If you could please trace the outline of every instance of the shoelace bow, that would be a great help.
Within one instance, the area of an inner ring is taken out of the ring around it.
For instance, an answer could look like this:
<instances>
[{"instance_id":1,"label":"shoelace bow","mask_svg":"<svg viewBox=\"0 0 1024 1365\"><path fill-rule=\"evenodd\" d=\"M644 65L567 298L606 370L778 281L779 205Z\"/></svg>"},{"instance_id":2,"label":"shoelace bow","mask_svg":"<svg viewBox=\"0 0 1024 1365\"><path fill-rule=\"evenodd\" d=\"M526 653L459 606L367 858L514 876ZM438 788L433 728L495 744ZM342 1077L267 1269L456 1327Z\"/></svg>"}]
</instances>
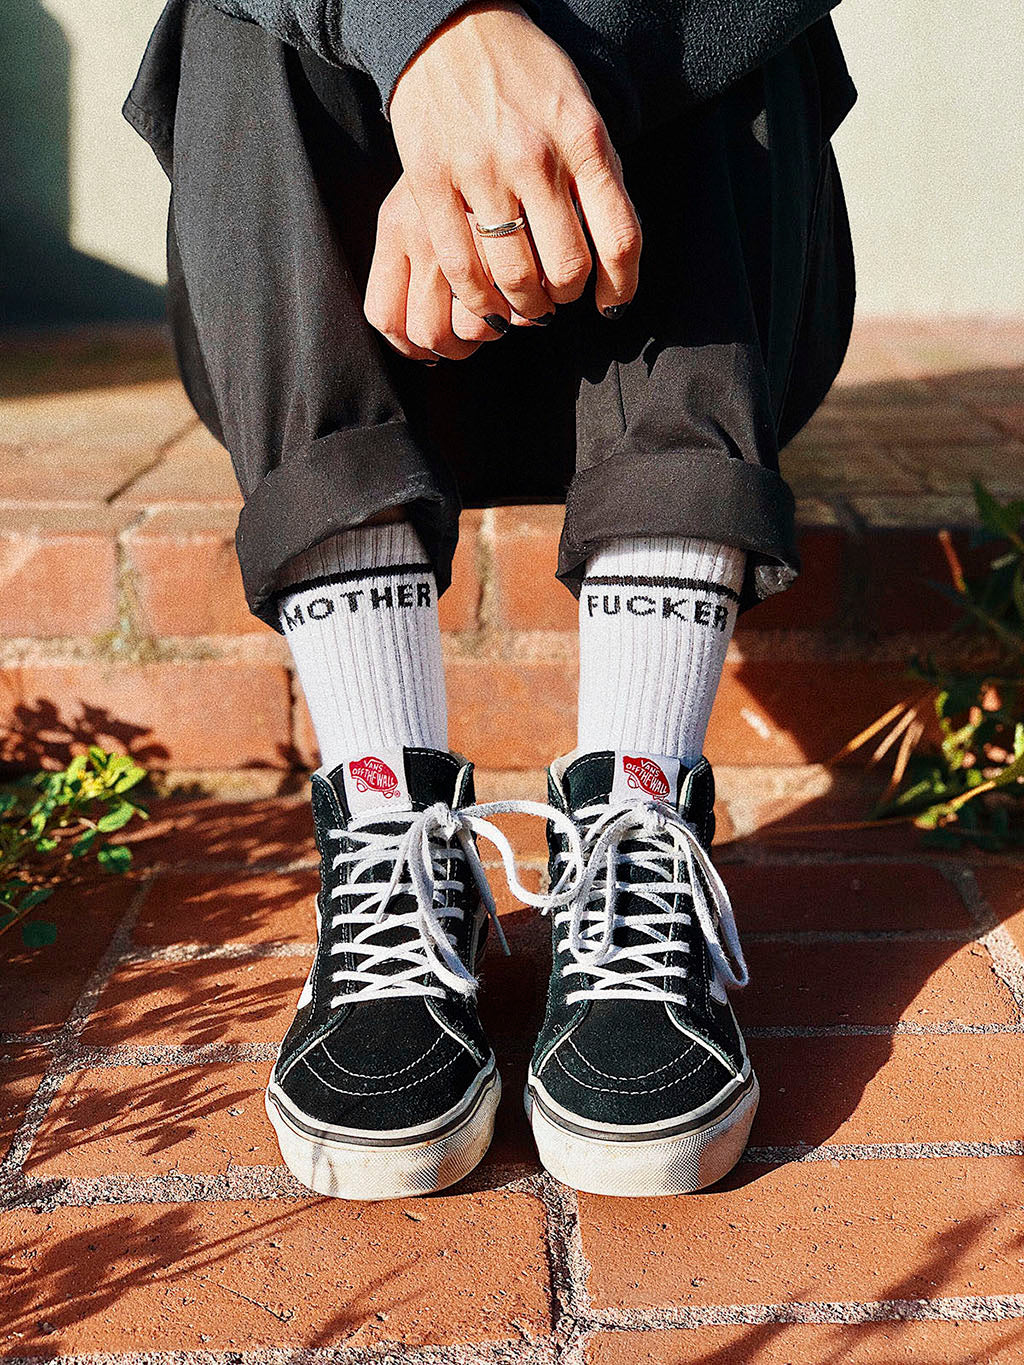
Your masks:
<instances>
[{"instance_id":1,"label":"shoelace bow","mask_svg":"<svg viewBox=\"0 0 1024 1365\"><path fill-rule=\"evenodd\" d=\"M438 893L463 890L464 882L444 874L444 863L464 862L472 875L505 954L509 951L474 836L487 838L499 851L509 888L516 898L545 912L571 902L583 870L583 854L579 832L571 819L546 804L523 800L508 800L454 809L440 802L420 812L371 813L354 818L347 829L330 829L331 838L358 843L358 848L335 855L332 868L352 867L348 881L330 891L333 899L362 898L333 917L331 927L361 925L351 942L331 945L331 954L354 954L360 965L333 973L331 981L356 986L334 996L330 1007L362 1000L404 996L443 996L445 987L463 995L472 995L477 985L473 972L461 961L447 922L463 918L460 906L438 904ZM564 874L548 894L531 893L519 880L511 844L489 817L510 813L529 814L554 822L569 841ZM364 879L366 874L391 862L391 876L385 881ZM396 896L411 896L414 904L407 910L388 909ZM403 832L368 828L386 822L388 826L405 825ZM386 931L392 941L380 942L380 934ZM406 931L397 942L396 929Z\"/></svg>"},{"instance_id":2,"label":"shoelace bow","mask_svg":"<svg viewBox=\"0 0 1024 1365\"><path fill-rule=\"evenodd\" d=\"M687 945L671 936L682 915L684 924L691 923L690 906L696 917L717 973L724 984L743 988L749 978L728 893L717 871L694 830L675 808L658 802L610 807L604 803L581 808L577 813L586 826L583 838L585 864L575 900L556 915L556 923L568 931L558 950L568 949L574 960L563 968L563 975L587 975L593 984L570 993L567 1000L604 998L655 999L685 1004L685 994L662 983L672 978L686 978L688 969L658 958L687 951ZM633 908L626 917L616 911L620 892L650 904L648 909ZM623 945L615 943L615 930L621 927L634 931L641 941ZM649 880L619 879L622 866L653 874ZM650 846L624 850L622 845L631 841ZM687 896L687 909L680 909L675 898ZM568 865L572 853L558 855ZM666 859L672 859L671 875L666 867Z\"/></svg>"}]
</instances>

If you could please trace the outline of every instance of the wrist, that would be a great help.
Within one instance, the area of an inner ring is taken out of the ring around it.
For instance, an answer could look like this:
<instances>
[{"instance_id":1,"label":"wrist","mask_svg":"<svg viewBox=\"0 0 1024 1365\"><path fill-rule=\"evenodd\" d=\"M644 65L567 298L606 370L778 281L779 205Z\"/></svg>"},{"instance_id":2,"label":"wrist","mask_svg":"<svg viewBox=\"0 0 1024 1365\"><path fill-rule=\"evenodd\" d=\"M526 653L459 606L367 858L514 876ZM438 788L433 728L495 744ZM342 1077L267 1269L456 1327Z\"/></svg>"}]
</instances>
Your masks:
<instances>
[{"instance_id":1,"label":"wrist","mask_svg":"<svg viewBox=\"0 0 1024 1365\"><path fill-rule=\"evenodd\" d=\"M395 81L391 96L393 100L406 76L416 68L422 58L429 54L433 57L443 54L453 38L485 36L504 21L505 16L532 23L536 12L535 0L527 0L527 4L517 3L513 0L469 0L448 15L426 38L410 57Z\"/></svg>"}]
</instances>

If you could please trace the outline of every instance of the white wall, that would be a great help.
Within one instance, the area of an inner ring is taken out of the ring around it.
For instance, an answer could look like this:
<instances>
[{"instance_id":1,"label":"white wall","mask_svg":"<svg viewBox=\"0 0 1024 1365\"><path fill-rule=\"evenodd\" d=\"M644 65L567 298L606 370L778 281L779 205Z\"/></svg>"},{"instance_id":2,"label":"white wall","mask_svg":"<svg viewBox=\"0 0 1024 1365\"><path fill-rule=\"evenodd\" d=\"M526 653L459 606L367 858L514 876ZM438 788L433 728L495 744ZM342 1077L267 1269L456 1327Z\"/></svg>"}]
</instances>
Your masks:
<instances>
[{"instance_id":1,"label":"white wall","mask_svg":"<svg viewBox=\"0 0 1024 1365\"><path fill-rule=\"evenodd\" d=\"M164 237L168 191L166 179L148 148L121 117L120 108L132 82L151 30L162 8L162 0L41 0L45 9L61 24L70 45L70 181L71 241L76 248L149 280L164 280Z\"/></svg>"},{"instance_id":2,"label":"white wall","mask_svg":"<svg viewBox=\"0 0 1024 1365\"><path fill-rule=\"evenodd\" d=\"M858 255L860 307L864 312L955 313L1024 311L1024 119L1024 4L1012 0L844 0L835 17L862 99L837 137L837 150L847 187ZM47 10L61 23L71 46L71 229L74 246L153 281L162 278L166 184L148 149L121 119L119 110L162 0L42 0Z\"/></svg>"},{"instance_id":3,"label":"white wall","mask_svg":"<svg viewBox=\"0 0 1024 1365\"><path fill-rule=\"evenodd\" d=\"M835 21L861 98L835 142L847 190L858 260L859 302L864 313L1012 313L1024 309L1024 6L1018 0L846 0L835 13Z\"/></svg>"}]
</instances>

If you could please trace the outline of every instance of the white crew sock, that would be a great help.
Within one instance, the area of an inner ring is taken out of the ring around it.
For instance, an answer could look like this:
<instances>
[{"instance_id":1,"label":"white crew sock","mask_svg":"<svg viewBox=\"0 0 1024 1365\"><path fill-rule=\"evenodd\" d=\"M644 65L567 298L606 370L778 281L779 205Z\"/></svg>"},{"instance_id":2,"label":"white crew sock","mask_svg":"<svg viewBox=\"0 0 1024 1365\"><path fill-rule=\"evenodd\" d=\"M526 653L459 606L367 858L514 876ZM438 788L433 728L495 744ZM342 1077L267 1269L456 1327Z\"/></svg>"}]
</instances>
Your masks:
<instances>
[{"instance_id":1,"label":"white crew sock","mask_svg":"<svg viewBox=\"0 0 1024 1365\"><path fill-rule=\"evenodd\" d=\"M290 647L320 747L322 764L329 770L347 758L359 756L376 747L391 750L407 745L447 750L447 714L435 577L416 531L406 522L356 528L329 538L291 561L281 578L280 623Z\"/></svg>"},{"instance_id":2,"label":"white crew sock","mask_svg":"<svg viewBox=\"0 0 1024 1365\"><path fill-rule=\"evenodd\" d=\"M746 552L700 539L666 536L629 536L609 543L589 558L580 599L580 673L577 744L582 751L634 749L645 754L679 758L688 768L699 760L727 649L734 628Z\"/></svg>"}]
</instances>

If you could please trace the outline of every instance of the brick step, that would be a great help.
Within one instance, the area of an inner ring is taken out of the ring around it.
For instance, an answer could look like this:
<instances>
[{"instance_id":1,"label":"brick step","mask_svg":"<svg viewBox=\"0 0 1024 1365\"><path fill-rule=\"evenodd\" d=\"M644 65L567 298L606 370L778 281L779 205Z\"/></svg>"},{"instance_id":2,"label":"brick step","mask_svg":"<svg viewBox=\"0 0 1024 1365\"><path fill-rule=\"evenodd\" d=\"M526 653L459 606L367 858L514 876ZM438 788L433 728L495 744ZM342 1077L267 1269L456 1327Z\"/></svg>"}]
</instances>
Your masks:
<instances>
[{"instance_id":1,"label":"brick step","mask_svg":"<svg viewBox=\"0 0 1024 1365\"><path fill-rule=\"evenodd\" d=\"M7 641L87 639L120 629L144 638L241 636L266 632L246 608L234 547L237 505L160 506L141 513L119 505L0 504L0 633ZM943 630L956 619L957 609L933 584L949 583L949 567L939 531L946 531L969 572L986 564L985 551L970 547L976 519L966 502L946 509L952 516L935 525L871 525L857 521L851 509L804 499L798 541L803 568L795 584L742 616L738 636L790 629L862 630L869 638ZM555 576L562 507L517 507L465 512L451 586L441 599L442 627L451 634L484 629L575 632L578 603ZM888 517L914 510L886 505Z\"/></svg>"},{"instance_id":2,"label":"brick step","mask_svg":"<svg viewBox=\"0 0 1024 1365\"><path fill-rule=\"evenodd\" d=\"M157 333L137 330L59 337L44 347L4 343L0 426L0 761L20 767L58 759L89 739L129 748L157 770L285 775L315 762L313 738L282 641L246 612L232 543L239 501L226 452L197 424ZM934 647L957 613L928 580L949 581L939 530L947 529L969 568L983 558L968 545L976 520L968 486L977 473L996 494L1014 494L1024 483L1024 373L1019 366L1021 322L939 322L860 323L842 376L818 416L783 454L783 468L797 495L803 573L793 588L744 616L734 641L707 749L714 762L732 765L797 765L820 762L909 689L902 672L910 653ZM561 508L510 508L465 513L453 585L441 603L452 702L452 741L487 767L529 772L573 743L577 604L554 577Z\"/></svg>"},{"instance_id":3,"label":"brick step","mask_svg":"<svg viewBox=\"0 0 1024 1365\"><path fill-rule=\"evenodd\" d=\"M200 657L118 661L105 658L38 657L0 667L0 762L20 768L66 759L73 748L91 741L129 750L156 770L294 769L315 766L317 759L308 713L283 662L218 656L213 651ZM902 663L813 657L805 659L729 657L706 746L713 763L773 766L825 761L882 712L921 688L905 679ZM505 656L506 644L498 652L450 658L447 665L453 746L487 767L530 770L542 766L575 743L576 671L570 659L517 659Z\"/></svg>"}]
</instances>

